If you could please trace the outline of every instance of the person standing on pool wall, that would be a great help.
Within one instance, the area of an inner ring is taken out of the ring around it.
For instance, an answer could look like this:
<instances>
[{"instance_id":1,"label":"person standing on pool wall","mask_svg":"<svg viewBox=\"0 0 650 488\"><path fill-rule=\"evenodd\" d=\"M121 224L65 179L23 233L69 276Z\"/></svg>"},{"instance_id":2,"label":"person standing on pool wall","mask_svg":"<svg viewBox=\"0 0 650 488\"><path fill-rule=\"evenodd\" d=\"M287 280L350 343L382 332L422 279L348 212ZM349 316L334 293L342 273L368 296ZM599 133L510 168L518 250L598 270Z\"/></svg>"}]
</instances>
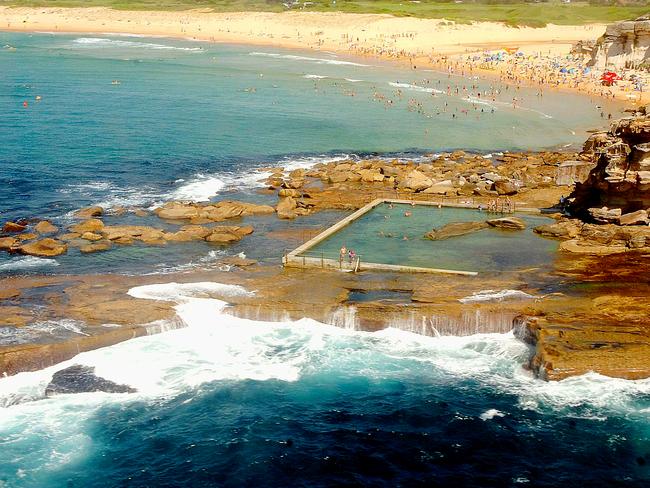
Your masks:
<instances>
[{"instance_id":1,"label":"person standing on pool wall","mask_svg":"<svg viewBox=\"0 0 650 488\"><path fill-rule=\"evenodd\" d=\"M348 253L345 243L341 248L340 251L339 260L341 266L342 264L342 263Z\"/></svg>"}]
</instances>

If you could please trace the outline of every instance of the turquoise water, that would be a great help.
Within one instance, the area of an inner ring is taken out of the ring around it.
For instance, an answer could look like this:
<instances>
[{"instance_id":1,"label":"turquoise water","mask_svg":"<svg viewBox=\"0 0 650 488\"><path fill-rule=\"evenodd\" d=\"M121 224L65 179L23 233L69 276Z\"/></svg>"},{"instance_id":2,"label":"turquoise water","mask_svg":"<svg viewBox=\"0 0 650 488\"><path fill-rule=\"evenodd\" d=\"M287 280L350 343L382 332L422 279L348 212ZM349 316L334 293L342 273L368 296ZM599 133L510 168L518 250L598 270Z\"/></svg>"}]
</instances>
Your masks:
<instances>
[{"instance_id":1,"label":"turquoise water","mask_svg":"<svg viewBox=\"0 0 650 488\"><path fill-rule=\"evenodd\" d=\"M177 311L189 327L141 338L87 353L49 369L0 379L0 485L4 487L351 486L648 486L650 382L632 382L587 375L552 384L537 380L521 367L530 351L510 334L490 334L467 337L422 337L394 329L371 334L308 321L267 323L237 319L223 313L223 301L192 298L218 289L223 294L246 292L210 283L190 286L169 285L131 291L138 297L177 300ZM200 200L233 198L264 202L274 199L255 193L260 177L253 169L271 164L307 167L320 161L372 154L410 157L457 148L488 152L579 144L584 138L583 130L600 124L600 112L590 100L559 93L538 99L533 90L519 90L523 109L513 110L506 91L493 107L434 92L448 83L476 83L429 72L407 72L366 60L346 60L332 55L132 37L0 34L0 220L48 217L61 227L71 223L70 211L88 205L152 207L168 199ZM222 256L243 251L252 257L279 262L281 243L271 232L329 225L341 216L330 211L283 225L269 218L252 219L256 234L226 250L201 244L161 248L121 247L97 256L82 256L73 251L53 260L0 255L0 274L114 272L140 274L209 267ZM91 393L43 398L53 372L75 363L96 367L96 375L138 389L134 395ZM78 324L64 318L13 330L2 328L2 345L35 331L68 337L79 334ZM157 218L128 216L105 219L162 226ZM411 99L423 105L420 113L408 110ZM500 264L494 256L476 261ZM387 105L377 94L394 100Z\"/></svg>"},{"instance_id":2,"label":"turquoise water","mask_svg":"<svg viewBox=\"0 0 650 488\"><path fill-rule=\"evenodd\" d=\"M354 250L363 262L481 272L505 270L551 264L558 242L541 238L533 233L533 228L551 222L548 217L517 212L514 216L526 221L527 229L520 231L512 231L489 228L465 235L437 241L425 240L424 235L434 229L439 229L448 223L463 222L479 222L503 216L502 214L490 214L473 209L400 204L393 205L382 203L336 233L303 253L310 256L338 259L341 246ZM405 212L412 213L409 217L404 216Z\"/></svg>"},{"instance_id":3,"label":"turquoise water","mask_svg":"<svg viewBox=\"0 0 650 488\"><path fill-rule=\"evenodd\" d=\"M487 152L515 149L534 149L581 144L586 129L602 124L599 109L588 98L549 93L541 100L533 89L502 89L495 102L470 101L471 85L479 81L424 71L407 71L366 59L343 59L332 54L123 36L27 34L0 33L0 184L8 190L0 193L0 219L47 218L62 226L70 225L70 211L97 203L109 209L134 206L152 207L170 199L204 200L231 197L260 200L252 191L263 177L252 169L270 165L307 167L321 161L368 155L413 157L458 148ZM0 253L0 273L105 271L128 272L156 272L156 253L131 248L110 251L100 259L75 254L52 261L16 259ZM187 257L176 264L186 264L206 258L213 248L187 246ZM181 253L174 248L167 253L165 267ZM522 108L513 109L510 102L514 91ZM446 95L447 86L459 86L459 94ZM160 226L159 220L141 220L137 223ZM489 89L489 82L480 82L481 90ZM409 109L420 102L420 112Z\"/></svg>"}]
</instances>

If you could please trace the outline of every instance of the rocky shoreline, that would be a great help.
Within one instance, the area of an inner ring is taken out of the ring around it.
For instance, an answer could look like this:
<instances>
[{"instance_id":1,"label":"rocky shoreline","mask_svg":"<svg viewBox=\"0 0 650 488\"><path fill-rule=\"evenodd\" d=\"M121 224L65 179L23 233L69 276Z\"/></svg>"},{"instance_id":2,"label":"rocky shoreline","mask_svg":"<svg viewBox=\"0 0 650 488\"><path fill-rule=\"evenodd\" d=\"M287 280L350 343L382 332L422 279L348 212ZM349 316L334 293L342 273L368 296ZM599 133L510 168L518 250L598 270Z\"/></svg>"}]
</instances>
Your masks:
<instances>
[{"instance_id":1,"label":"rocky shoreline","mask_svg":"<svg viewBox=\"0 0 650 488\"><path fill-rule=\"evenodd\" d=\"M226 200L208 203L168 202L152 214L141 209L113 209L111 220L127 215L146 219L146 225L106 224L106 210L95 207L76 212L77 222L64 230L38 219L4 223L0 250L48 258L70 252L84 253L109 252L116 246L172 246L200 240L211 246L226 247L255 233L249 217L286 221L286 231L273 236L291 246L295 241L293 222L325 210L355 210L377 198L396 198L472 206L501 206L499 211L533 208L541 209L556 221L534 229L541 237L562 240L555 260L546 267L468 277L411 275L396 273L340 273L333 271L284 269L277 265L263 265L249 259L230 257L222 261L230 271L205 270L165 275L164 281L188 282L205 281L239 284L255 292L255 296L230 298L230 314L265 320L309 318L357 330L375 330L391 326L426 335L466 335L481 332L506 332L514 328L517 337L531 345L530 369L539 377L554 381L592 371L611 376L634 379L650 376L650 287L646 277L650 268L649 185L650 145L650 117L643 111L613 124L609 131L591 135L582 152L507 153L490 157L458 151L416 161L372 160L325 163L306 169L264 168L262 194L278 197L276 206ZM39 369L73 357L77 353L182 325L174 314L173 303L135 299L125 293L134 286L159 282L160 276L81 275L3 278L0 290L0 327L4 335L27 334L29 340L0 348L0 373L7 375ZM54 337L38 333L38 324L61 319L73 320L81 332ZM508 218L510 229L520 225L515 218Z\"/></svg>"}]
</instances>

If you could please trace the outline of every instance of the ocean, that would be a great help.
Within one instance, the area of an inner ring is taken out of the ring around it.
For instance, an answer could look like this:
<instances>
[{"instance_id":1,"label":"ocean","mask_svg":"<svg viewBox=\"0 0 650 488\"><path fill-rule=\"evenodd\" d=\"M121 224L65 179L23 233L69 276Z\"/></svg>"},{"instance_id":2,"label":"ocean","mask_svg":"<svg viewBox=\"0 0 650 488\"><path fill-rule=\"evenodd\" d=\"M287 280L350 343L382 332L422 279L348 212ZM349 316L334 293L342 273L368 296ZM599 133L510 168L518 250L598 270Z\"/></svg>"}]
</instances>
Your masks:
<instances>
[{"instance_id":1,"label":"ocean","mask_svg":"<svg viewBox=\"0 0 650 488\"><path fill-rule=\"evenodd\" d=\"M254 293L235 286L204 283L189 286L165 284L167 271L205 268L227 253L240 253L272 263L282 251L264 237L262 218L254 241L218 251L202 243L178 248L123 247L94 257L71 252L54 260L0 255L0 274L83 273L160 274L160 284L131 289L130 294L147 299L173 298L186 328L157 324L168 331L86 353L51 368L0 379L0 487L186 486L648 486L650 382L613 379L591 374L546 384L521 367L529 350L510 333L452 337L426 337L391 328L372 333L338 327L309 320L265 322L235 318L223 312L224 301L191 297L197 291L217 289L226 294ZM308 167L319 162L364 157L417 158L458 148L482 153L580 146L588 129L604 125L600 114L615 109L582 96L501 87L495 101L470 96L474 83L489 91L491 83L422 70L406 70L369 59L344 58L333 54L127 36L0 33L0 185L0 219L47 218L61 227L71 223L74 210L89 205L150 208L173 199L204 201L223 198L268 202L270 197L256 193L265 174L255 170L269 166ZM53 373L74 364L93 366L98 376L137 389L136 393L90 393L44 397ZM342 214L330 211L295 223L306 226L334 222ZM74 334L75 323L63 323Z\"/></svg>"}]
</instances>

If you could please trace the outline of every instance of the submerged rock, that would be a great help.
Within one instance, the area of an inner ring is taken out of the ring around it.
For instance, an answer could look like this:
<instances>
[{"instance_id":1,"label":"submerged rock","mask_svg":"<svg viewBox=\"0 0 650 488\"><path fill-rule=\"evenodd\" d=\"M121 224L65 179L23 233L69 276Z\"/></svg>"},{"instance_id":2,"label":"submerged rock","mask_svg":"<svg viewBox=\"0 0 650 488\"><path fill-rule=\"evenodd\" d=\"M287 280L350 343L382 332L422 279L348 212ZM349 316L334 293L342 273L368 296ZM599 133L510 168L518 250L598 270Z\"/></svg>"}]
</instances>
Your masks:
<instances>
[{"instance_id":1,"label":"submerged rock","mask_svg":"<svg viewBox=\"0 0 650 488\"><path fill-rule=\"evenodd\" d=\"M48 221L40 221L34 228L35 231L40 234L50 234L55 233L58 231L58 227L55 226Z\"/></svg>"},{"instance_id":2,"label":"submerged rock","mask_svg":"<svg viewBox=\"0 0 650 488\"><path fill-rule=\"evenodd\" d=\"M26 226L19 223L8 221L3 226L2 230L5 232L15 233L16 232L23 232L27 228Z\"/></svg>"},{"instance_id":3,"label":"submerged rock","mask_svg":"<svg viewBox=\"0 0 650 488\"><path fill-rule=\"evenodd\" d=\"M127 385L121 385L97 376L94 373L95 369L94 367L79 365L72 366L54 373L52 379L46 388L45 395L48 397L60 394L68 394L92 392L123 393L135 393L137 390Z\"/></svg>"},{"instance_id":4,"label":"submerged rock","mask_svg":"<svg viewBox=\"0 0 650 488\"><path fill-rule=\"evenodd\" d=\"M501 218L493 219L486 221L489 226L509 230L522 230L526 228L526 223L522 219L515 217L505 217Z\"/></svg>"},{"instance_id":5,"label":"submerged rock","mask_svg":"<svg viewBox=\"0 0 650 488\"><path fill-rule=\"evenodd\" d=\"M51 238L47 238L33 242L23 245L18 248L19 252L29 255L41 257L53 257L66 253L68 247L65 243Z\"/></svg>"},{"instance_id":6,"label":"submerged rock","mask_svg":"<svg viewBox=\"0 0 650 488\"><path fill-rule=\"evenodd\" d=\"M479 231L488 227L487 222L478 222L465 222L451 223L444 226L439 229L434 229L423 236L427 239L434 240L442 240L460 236Z\"/></svg>"},{"instance_id":7,"label":"submerged rock","mask_svg":"<svg viewBox=\"0 0 650 488\"><path fill-rule=\"evenodd\" d=\"M100 216L104 214L104 209L99 206L93 206L91 207L83 208L75 212L74 216L78 218L87 219Z\"/></svg>"}]
</instances>

